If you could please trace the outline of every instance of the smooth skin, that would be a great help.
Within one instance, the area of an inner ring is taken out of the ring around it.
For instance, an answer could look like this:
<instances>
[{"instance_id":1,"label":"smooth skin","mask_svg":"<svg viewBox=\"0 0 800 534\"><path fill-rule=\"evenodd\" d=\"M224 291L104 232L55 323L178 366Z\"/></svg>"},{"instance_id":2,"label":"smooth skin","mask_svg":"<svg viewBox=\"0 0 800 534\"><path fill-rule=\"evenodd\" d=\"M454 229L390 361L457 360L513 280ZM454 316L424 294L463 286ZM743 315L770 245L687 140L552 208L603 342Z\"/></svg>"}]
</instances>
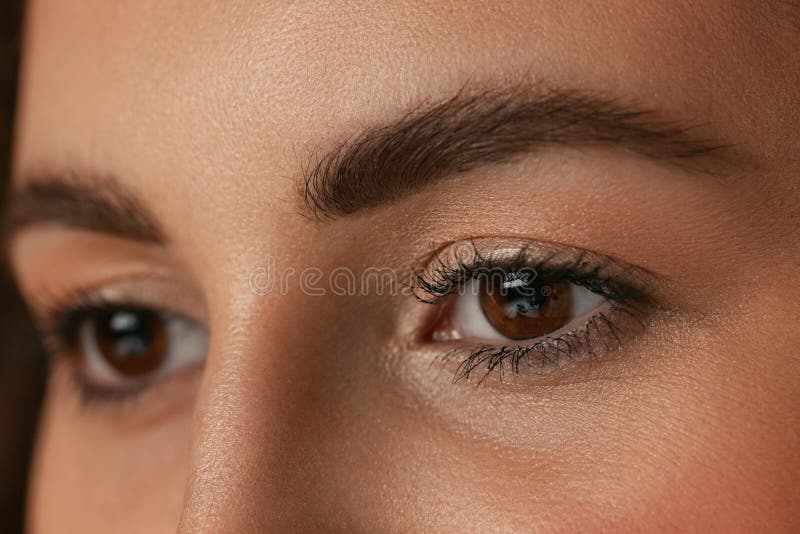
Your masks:
<instances>
[{"instance_id":1,"label":"smooth skin","mask_svg":"<svg viewBox=\"0 0 800 534\"><path fill-rule=\"evenodd\" d=\"M65 363L54 363L36 453L29 504L30 532L236 532L295 531L790 532L800 530L800 285L800 9L784 2L327 2L34 0L29 4L14 171L18 189L43 170L96 176L100 187L112 180L133 193L159 222L170 242L162 247L59 225L34 225L15 236L10 253L21 288L34 309L50 294L118 282L205 325L211 335L207 359L121 404L81 404ZM453 383L453 368L434 364L442 351L433 341L410 346L414 333L429 325L429 307L405 295L313 296L296 289L260 295L249 286L250 274L270 257L283 269L385 266L403 270L431 253L431 244L487 236L516 236L603 252L657 274L671 306L622 342L612 357L547 373ZM617 149L555 147L506 165L475 169L401 199L345 216L317 219L305 213L297 191L308 159L373 125L397 119L420 104L449 98L467 84L498 85L510 79L601 93L698 125L697 132L735 147L743 162L713 175L653 163Z\"/></svg>"}]
</instances>

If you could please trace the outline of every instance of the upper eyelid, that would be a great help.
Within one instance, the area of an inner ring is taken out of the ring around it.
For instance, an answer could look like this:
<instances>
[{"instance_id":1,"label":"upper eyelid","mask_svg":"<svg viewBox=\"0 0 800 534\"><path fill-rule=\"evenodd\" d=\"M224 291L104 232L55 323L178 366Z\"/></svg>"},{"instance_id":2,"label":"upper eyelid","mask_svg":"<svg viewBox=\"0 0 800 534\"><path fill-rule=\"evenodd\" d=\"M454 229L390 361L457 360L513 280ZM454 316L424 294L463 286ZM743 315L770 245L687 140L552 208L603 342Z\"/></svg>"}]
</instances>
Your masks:
<instances>
[{"instance_id":1,"label":"upper eyelid","mask_svg":"<svg viewBox=\"0 0 800 534\"><path fill-rule=\"evenodd\" d=\"M558 243L514 238L477 238L461 241L452 241L438 248L430 255L422 268L415 271L415 296L425 302L432 301L424 297L436 282L437 277L449 271L462 269L468 276L474 268L498 268L511 270L530 267L553 276L581 273L587 276L593 272L598 277L625 283L631 289L646 296L655 283L667 283L667 278L649 270L623 261L613 256ZM465 259L460 252L466 250L470 257Z\"/></svg>"},{"instance_id":2,"label":"upper eyelid","mask_svg":"<svg viewBox=\"0 0 800 534\"><path fill-rule=\"evenodd\" d=\"M168 271L144 272L138 270L132 273L120 274L99 280L85 281L29 289L25 295L34 319L47 319L83 305L97 305L132 306L143 308L155 309L174 315L184 316L200 324L207 324L208 313L204 296L191 285L172 275Z\"/></svg>"},{"instance_id":3,"label":"upper eyelid","mask_svg":"<svg viewBox=\"0 0 800 534\"><path fill-rule=\"evenodd\" d=\"M497 253L502 250L508 251L517 256L521 253L529 253L541 258L548 257L555 257L556 254L567 255L571 253L590 259L602 259L611 264L635 271L641 275L668 282L668 277L639 265L627 262L613 254L565 243L561 243L549 240L515 236L479 236L465 239L451 240L433 247L433 251L426 256L420 259L420 263L427 265L441 257L443 252L450 250L455 246L464 247L468 250L480 252L482 248L494 254L490 259L497 260ZM485 259L485 252L478 255Z\"/></svg>"}]
</instances>

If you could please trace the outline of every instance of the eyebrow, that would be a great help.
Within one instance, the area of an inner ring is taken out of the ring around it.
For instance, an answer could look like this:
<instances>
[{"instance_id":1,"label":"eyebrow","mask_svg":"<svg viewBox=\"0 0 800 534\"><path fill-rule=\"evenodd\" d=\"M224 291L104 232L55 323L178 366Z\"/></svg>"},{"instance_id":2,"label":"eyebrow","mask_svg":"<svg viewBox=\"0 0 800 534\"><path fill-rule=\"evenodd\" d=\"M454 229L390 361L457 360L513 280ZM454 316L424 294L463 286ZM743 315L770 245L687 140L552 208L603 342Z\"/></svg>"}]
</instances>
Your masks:
<instances>
[{"instance_id":1,"label":"eyebrow","mask_svg":"<svg viewBox=\"0 0 800 534\"><path fill-rule=\"evenodd\" d=\"M154 218L137 197L125 189L114 179L96 179L85 177L78 177L73 174L46 174L31 179L18 189L12 189L9 195L3 231L6 242L18 232L31 226L50 223L79 228L141 242L162 245L167 243L166 236Z\"/></svg>"},{"instance_id":2,"label":"eyebrow","mask_svg":"<svg viewBox=\"0 0 800 534\"><path fill-rule=\"evenodd\" d=\"M742 161L731 156L731 144L708 141L691 135L698 125L658 119L656 112L575 91L537 91L523 85L505 89L473 91L464 88L448 100L413 110L392 123L371 128L343 142L304 167L301 195L307 209L319 218L351 214L362 209L393 201L447 175L464 172L486 165L504 163L547 146L596 146L619 147L654 161L716 176ZM23 186L10 192L3 224L3 236L6 242L20 230L38 224L50 223L80 228L136 241L164 245L169 239L141 200L113 178L100 178L67 172L28 176Z\"/></svg>"},{"instance_id":3,"label":"eyebrow","mask_svg":"<svg viewBox=\"0 0 800 534\"><path fill-rule=\"evenodd\" d=\"M659 118L662 114L614 99L609 99L579 91L543 90L524 85L515 85L510 87L477 91L464 87L454 96L441 102L422 106L391 123L370 128L340 144L321 156L311 159L305 167L300 193L306 208L318 218L349 214L400 198L442 177L471 170L486 165L503 163L548 146L595 146L624 149L644 158L690 171L717 175L730 170L737 160L731 157L732 144L702 139L692 135L701 125Z\"/></svg>"}]
</instances>

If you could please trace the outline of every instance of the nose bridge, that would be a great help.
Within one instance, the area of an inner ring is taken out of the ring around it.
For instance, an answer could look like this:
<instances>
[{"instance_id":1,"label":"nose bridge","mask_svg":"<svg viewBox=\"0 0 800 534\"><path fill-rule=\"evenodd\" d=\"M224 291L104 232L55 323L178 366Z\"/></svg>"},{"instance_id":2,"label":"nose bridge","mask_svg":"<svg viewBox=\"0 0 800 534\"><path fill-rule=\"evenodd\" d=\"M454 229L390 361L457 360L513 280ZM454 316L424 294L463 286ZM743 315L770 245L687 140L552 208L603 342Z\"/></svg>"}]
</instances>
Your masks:
<instances>
[{"instance_id":1,"label":"nose bridge","mask_svg":"<svg viewBox=\"0 0 800 534\"><path fill-rule=\"evenodd\" d=\"M290 336L282 336L280 328L262 326L278 323L267 318L279 311L251 312L248 319L237 321L239 326L217 329L227 333L212 340L203 382L198 396L192 442L190 474L186 486L180 532L261 532L302 525L310 516L300 513L310 497L301 488L302 481L307 479L296 467L306 464L301 457L308 454L309 447L297 446L303 431L298 428L314 425L312 413L319 400L314 395L314 373L301 353L309 349L297 345Z\"/></svg>"}]
</instances>

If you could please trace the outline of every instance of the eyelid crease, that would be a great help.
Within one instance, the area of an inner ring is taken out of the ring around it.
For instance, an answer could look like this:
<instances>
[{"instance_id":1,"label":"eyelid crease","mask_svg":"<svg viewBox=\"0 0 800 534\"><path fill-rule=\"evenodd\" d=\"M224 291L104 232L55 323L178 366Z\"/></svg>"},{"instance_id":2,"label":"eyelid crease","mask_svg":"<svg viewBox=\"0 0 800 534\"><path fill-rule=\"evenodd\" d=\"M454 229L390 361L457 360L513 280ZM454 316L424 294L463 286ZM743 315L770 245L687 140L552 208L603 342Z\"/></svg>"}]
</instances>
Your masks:
<instances>
[{"instance_id":1,"label":"eyelid crease","mask_svg":"<svg viewBox=\"0 0 800 534\"><path fill-rule=\"evenodd\" d=\"M423 263L423 267L414 269L413 294L419 301L434 304L439 302L476 274L496 270L512 272L522 269L532 269L536 274L552 278L562 277L575 283L601 282L613 284L621 301L624 292L653 304L657 302L657 286L669 283L667 278L644 268L627 263L613 256L561 244L527 239L483 237L459 241L452 241L435 249Z\"/></svg>"},{"instance_id":2,"label":"eyelid crease","mask_svg":"<svg viewBox=\"0 0 800 534\"><path fill-rule=\"evenodd\" d=\"M201 295L197 294L190 286L178 283L171 276L144 272L87 283L77 283L67 288L38 288L35 292L26 296L32 316L38 322L51 322L52 318L72 309L83 306L126 305L147 308L156 308L175 315L185 316L201 324L207 324L205 306Z\"/></svg>"}]
</instances>

